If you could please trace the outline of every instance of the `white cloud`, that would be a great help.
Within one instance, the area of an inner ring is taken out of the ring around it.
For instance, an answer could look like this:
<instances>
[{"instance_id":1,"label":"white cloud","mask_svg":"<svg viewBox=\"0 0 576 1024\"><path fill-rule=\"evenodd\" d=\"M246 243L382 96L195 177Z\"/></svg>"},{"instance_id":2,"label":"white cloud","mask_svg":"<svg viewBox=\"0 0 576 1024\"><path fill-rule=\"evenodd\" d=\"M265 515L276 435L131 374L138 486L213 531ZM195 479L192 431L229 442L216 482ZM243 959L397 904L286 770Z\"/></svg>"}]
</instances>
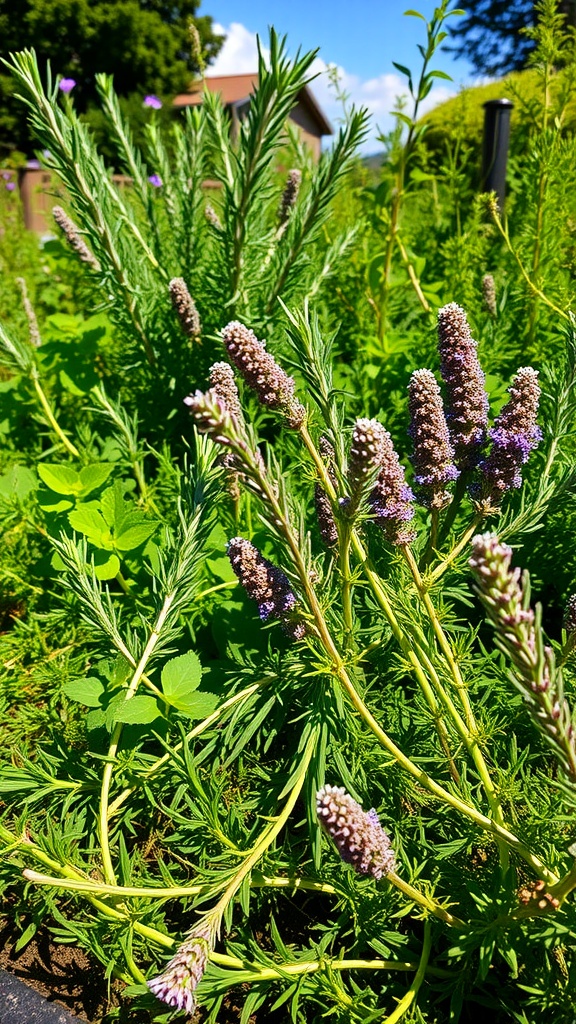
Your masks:
<instances>
[{"instance_id":1,"label":"white cloud","mask_svg":"<svg viewBox=\"0 0 576 1024\"><path fill-rule=\"evenodd\" d=\"M348 102L367 107L372 115L368 137L362 148L364 152L372 152L380 147L376 140L380 133L389 131L394 126L394 119L391 113L399 96L407 96L407 88L404 80L397 73L384 73L376 77L364 80L339 66L337 70L340 90L348 95ZM214 25L215 31L226 36L224 44L214 63L207 71L207 76L254 72L257 68L257 36L240 23L234 21L227 28L220 25ZM312 66L312 73L318 75L310 87L325 113L335 128L343 116L342 103L337 97L328 74L328 64L320 58L316 58ZM421 107L422 114L454 95L456 90L443 85L433 88Z\"/></svg>"},{"instance_id":2,"label":"white cloud","mask_svg":"<svg viewBox=\"0 0 576 1024\"><path fill-rule=\"evenodd\" d=\"M257 70L258 60L257 39L256 34L252 33L241 23L233 22L228 28L216 23L212 26L215 34L226 36L225 41L215 61L207 70L207 77L219 75L251 73Z\"/></svg>"}]
</instances>

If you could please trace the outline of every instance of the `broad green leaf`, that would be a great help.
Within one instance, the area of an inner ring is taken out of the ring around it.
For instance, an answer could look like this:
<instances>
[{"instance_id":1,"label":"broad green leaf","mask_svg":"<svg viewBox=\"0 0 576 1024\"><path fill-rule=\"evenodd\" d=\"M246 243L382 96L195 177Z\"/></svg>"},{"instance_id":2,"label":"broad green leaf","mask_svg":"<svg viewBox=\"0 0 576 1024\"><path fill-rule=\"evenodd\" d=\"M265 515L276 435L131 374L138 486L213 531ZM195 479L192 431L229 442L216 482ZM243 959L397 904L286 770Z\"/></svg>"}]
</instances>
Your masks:
<instances>
[{"instance_id":1,"label":"broad green leaf","mask_svg":"<svg viewBox=\"0 0 576 1024\"><path fill-rule=\"evenodd\" d=\"M216 578L225 582L232 582L238 580L231 566L229 558L225 557L221 557L219 558L207 559L206 564L210 571Z\"/></svg>"},{"instance_id":2,"label":"broad green leaf","mask_svg":"<svg viewBox=\"0 0 576 1024\"><path fill-rule=\"evenodd\" d=\"M81 496L85 497L92 491L101 486L108 478L113 469L113 465L108 463L99 463L84 467L80 470L79 477L82 487Z\"/></svg>"},{"instance_id":3,"label":"broad green leaf","mask_svg":"<svg viewBox=\"0 0 576 1024\"><path fill-rule=\"evenodd\" d=\"M453 80L450 75L446 73L441 71L436 70L428 73L428 77L441 79L449 81Z\"/></svg>"},{"instance_id":4,"label":"broad green leaf","mask_svg":"<svg viewBox=\"0 0 576 1024\"><path fill-rule=\"evenodd\" d=\"M72 528L86 536L95 546L111 551L114 546L109 528L100 511L99 502L94 501L78 505L68 516L69 523Z\"/></svg>"},{"instance_id":5,"label":"broad green leaf","mask_svg":"<svg viewBox=\"0 0 576 1024\"><path fill-rule=\"evenodd\" d=\"M107 555L106 551L99 551L94 553L94 571L96 578L102 581L113 579L116 577L120 569L120 561L117 555L113 553Z\"/></svg>"},{"instance_id":6,"label":"broad green leaf","mask_svg":"<svg viewBox=\"0 0 576 1024\"><path fill-rule=\"evenodd\" d=\"M188 698L182 700L177 703L171 700L169 703L183 714L192 719L197 720L201 720L208 717L215 709L220 701L217 695L209 692L197 691L190 694Z\"/></svg>"},{"instance_id":7,"label":"broad green leaf","mask_svg":"<svg viewBox=\"0 0 576 1024\"><path fill-rule=\"evenodd\" d=\"M34 472L26 466L16 464L11 466L9 470L0 477L0 496L13 497L21 499L23 498L38 486L38 481Z\"/></svg>"},{"instance_id":8,"label":"broad green leaf","mask_svg":"<svg viewBox=\"0 0 576 1024\"><path fill-rule=\"evenodd\" d=\"M86 726L89 731L95 729L104 727L106 724L106 713L99 709L89 712L86 716Z\"/></svg>"},{"instance_id":9,"label":"broad green leaf","mask_svg":"<svg viewBox=\"0 0 576 1024\"><path fill-rule=\"evenodd\" d=\"M218 696L212 693L197 691L202 675L202 667L197 655L193 651L186 654L172 659L164 666L161 674L163 694L167 703L189 717L195 719L203 719L213 712L218 703Z\"/></svg>"},{"instance_id":10,"label":"broad green leaf","mask_svg":"<svg viewBox=\"0 0 576 1024\"><path fill-rule=\"evenodd\" d=\"M154 697L143 695L138 695L129 700L124 700L115 707L113 713L113 718L114 722L121 722L125 724L148 724L161 715Z\"/></svg>"},{"instance_id":11,"label":"broad green leaf","mask_svg":"<svg viewBox=\"0 0 576 1024\"><path fill-rule=\"evenodd\" d=\"M202 667L196 652L191 651L183 655L173 658L164 665L161 675L163 693L168 701L172 702L172 697L188 694L199 686L202 674Z\"/></svg>"},{"instance_id":12,"label":"broad green leaf","mask_svg":"<svg viewBox=\"0 0 576 1024\"><path fill-rule=\"evenodd\" d=\"M40 488L37 493L37 499L39 507L48 513L57 514L74 508L74 501L67 498L57 497L54 492L45 488Z\"/></svg>"},{"instance_id":13,"label":"broad green leaf","mask_svg":"<svg viewBox=\"0 0 576 1024\"><path fill-rule=\"evenodd\" d=\"M61 369L59 372L60 383L65 391L77 397L83 396L86 392L77 386L65 370Z\"/></svg>"},{"instance_id":14,"label":"broad green leaf","mask_svg":"<svg viewBox=\"0 0 576 1024\"><path fill-rule=\"evenodd\" d=\"M38 463L38 474L43 482L53 491L59 494L66 495L78 495L82 489L78 472L74 469L66 465L54 465L43 463Z\"/></svg>"},{"instance_id":15,"label":"broad green leaf","mask_svg":"<svg viewBox=\"0 0 576 1024\"><path fill-rule=\"evenodd\" d=\"M69 698L88 707L96 708L100 708L100 699L104 691L104 687L101 681L94 677L86 677L86 678L71 680L64 684L63 691Z\"/></svg>"},{"instance_id":16,"label":"broad green leaf","mask_svg":"<svg viewBox=\"0 0 576 1024\"><path fill-rule=\"evenodd\" d=\"M115 537L114 545L120 551L131 551L143 544L153 535L157 527L157 522L144 521L140 525L136 525L129 528Z\"/></svg>"}]
</instances>

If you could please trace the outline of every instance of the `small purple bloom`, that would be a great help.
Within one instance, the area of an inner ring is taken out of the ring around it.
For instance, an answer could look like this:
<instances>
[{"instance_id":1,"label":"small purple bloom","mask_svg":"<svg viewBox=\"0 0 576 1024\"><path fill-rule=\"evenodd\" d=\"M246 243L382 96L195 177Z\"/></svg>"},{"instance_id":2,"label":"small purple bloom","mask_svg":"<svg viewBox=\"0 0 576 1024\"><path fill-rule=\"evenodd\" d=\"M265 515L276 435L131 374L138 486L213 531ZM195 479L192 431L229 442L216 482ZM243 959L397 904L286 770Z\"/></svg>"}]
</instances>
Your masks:
<instances>
[{"instance_id":1,"label":"small purple bloom","mask_svg":"<svg viewBox=\"0 0 576 1024\"><path fill-rule=\"evenodd\" d=\"M155 173L148 177L149 183L155 187L162 187L163 183L162 179L159 175Z\"/></svg>"},{"instance_id":2,"label":"small purple bloom","mask_svg":"<svg viewBox=\"0 0 576 1024\"><path fill-rule=\"evenodd\" d=\"M157 110L162 108L162 102L157 96L153 95L148 95L143 99L144 106Z\"/></svg>"},{"instance_id":3,"label":"small purple bloom","mask_svg":"<svg viewBox=\"0 0 576 1024\"><path fill-rule=\"evenodd\" d=\"M2 177L4 181L7 181L11 180L12 176L12 172L6 171L2 172Z\"/></svg>"},{"instance_id":4,"label":"small purple bloom","mask_svg":"<svg viewBox=\"0 0 576 1024\"><path fill-rule=\"evenodd\" d=\"M26 165L27 169L40 169L40 161L37 159L32 159L27 161Z\"/></svg>"},{"instance_id":5,"label":"small purple bloom","mask_svg":"<svg viewBox=\"0 0 576 1024\"><path fill-rule=\"evenodd\" d=\"M14 182L10 181L5 186L7 190L11 192L15 190L16 186Z\"/></svg>"},{"instance_id":6,"label":"small purple bloom","mask_svg":"<svg viewBox=\"0 0 576 1024\"><path fill-rule=\"evenodd\" d=\"M533 449L537 447L542 438L542 433L536 422L541 391L538 382L538 372L530 367L522 367L518 371L509 390L510 398L495 421L494 426L489 432L491 448L487 456L479 462L480 485L476 484L471 491L473 497L478 497L490 506L498 507L507 491L521 487L522 483L521 467L526 464Z\"/></svg>"},{"instance_id":7,"label":"small purple bloom","mask_svg":"<svg viewBox=\"0 0 576 1024\"><path fill-rule=\"evenodd\" d=\"M351 865L359 875L371 875L374 879L379 880L395 868L395 858L389 837L384 830L374 808L367 812L341 787L326 785L318 791L316 799L317 815L322 828L333 840L343 860Z\"/></svg>"},{"instance_id":8,"label":"small purple bloom","mask_svg":"<svg viewBox=\"0 0 576 1024\"><path fill-rule=\"evenodd\" d=\"M62 78L58 84L58 88L65 94L69 94L77 84L75 80L71 78Z\"/></svg>"},{"instance_id":9,"label":"small purple bloom","mask_svg":"<svg viewBox=\"0 0 576 1024\"><path fill-rule=\"evenodd\" d=\"M228 545L228 554L232 568L250 598L256 601L260 618L265 622L270 618L280 619L286 633L299 640L305 631L302 621L291 621L290 613L294 610L297 600L290 587L289 580L281 570L270 562L247 540L238 537L231 540Z\"/></svg>"}]
</instances>

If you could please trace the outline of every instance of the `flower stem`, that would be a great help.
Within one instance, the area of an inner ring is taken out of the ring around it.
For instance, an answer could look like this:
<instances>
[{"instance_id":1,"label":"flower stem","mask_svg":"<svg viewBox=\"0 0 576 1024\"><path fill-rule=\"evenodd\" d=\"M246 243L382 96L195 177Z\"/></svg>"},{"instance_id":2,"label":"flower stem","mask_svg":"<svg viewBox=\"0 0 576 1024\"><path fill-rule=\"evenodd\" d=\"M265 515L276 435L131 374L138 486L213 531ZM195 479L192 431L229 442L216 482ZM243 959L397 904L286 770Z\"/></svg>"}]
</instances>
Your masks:
<instances>
[{"instance_id":1,"label":"flower stem","mask_svg":"<svg viewBox=\"0 0 576 1024\"><path fill-rule=\"evenodd\" d=\"M58 423L53 413L45 393L40 383L37 370L34 366L32 369L32 378L35 390L43 409L45 415L50 425L64 446L74 458L80 458L80 453L78 450L63 432Z\"/></svg>"}]
</instances>

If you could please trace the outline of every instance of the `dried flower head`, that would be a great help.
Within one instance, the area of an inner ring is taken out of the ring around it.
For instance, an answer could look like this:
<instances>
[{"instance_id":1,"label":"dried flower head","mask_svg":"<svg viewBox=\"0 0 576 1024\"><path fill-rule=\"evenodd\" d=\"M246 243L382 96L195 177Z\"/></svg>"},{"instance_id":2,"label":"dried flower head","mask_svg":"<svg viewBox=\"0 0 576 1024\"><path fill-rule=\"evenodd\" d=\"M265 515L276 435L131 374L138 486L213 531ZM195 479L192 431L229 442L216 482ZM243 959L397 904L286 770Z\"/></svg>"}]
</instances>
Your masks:
<instances>
[{"instance_id":1,"label":"dried flower head","mask_svg":"<svg viewBox=\"0 0 576 1024\"><path fill-rule=\"evenodd\" d=\"M497 507L508 490L520 487L522 483L521 466L527 462L531 452L538 444L542 436L540 429L536 423L541 390L538 384L538 373L529 366L519 369L509 390L510 398L495 421L494 426L489 432L491 447L489 453L478 465L482 481L472 492L473 496L493 507Z\"/></svg>"},{"instance_id":2,"label":"dried flower head","mask_svg":"<svg viewBox=\"0 0 576 1024\"><path fill-rule=\"evenodd\" d=\"M184 279L180 277L172 279L169 283L169 289L172 303L184 332L188 337L198 338L201 331L201 323L197 308Z\"/></svg>"},{"instance_id":3,"label":"dried flower head","mask_svg":"<svg viewBox=\"0 0 576 1024\"><path fill-rule=\"evenodd\" d=\"M278 214L279 221L281 225L286 223L296 202L302 179L302 174L300 170L296 169L291 169L288 174L285 186L280 203Z\"/></svg>"},{"instance_id":4,"label":"dried flower head","mask_svg":"<svg viewBox=\"0 0 576 1024\"><path fill-rule=\"evenodd\" d=\"M352 865L358 874L371 876L379 880L395 868L395 858L389 838L379 822L377 812L373 809L367 812L341 787L326 785L317 792L317 813L321 826L333 840L343 860Z\"/></svg>"},{"instance_id":5,"label":"dried flower head","mask_svg":"<svg viewBox=\"0 0 576 1024\"><path fill-rule=\"evenodd\" d=\"M280 410L287 418L288 425L297 430L305 420L305 408L294 398L295 381L285 373L277 363L272 355L266 351L265 343L258 340L255 334L241 323L233 321L226 326L222 333L223 342L231 359L248 385L253 389L261 402L269 408Z\"/></svg>"},{"instance_id":6,"label":"dried flower head","mask_svg":"<svg viewBox=\"0 0 576 1024\"><path fill-rule=\"evenodd\" d=\"M228 554L232 568L250 598L257 601L260 618L266 622L269 618L281 620L285 630L296 639L300 639L305 633L304 623L292 614L297 603L297 599L292 590L288 579L281 569L271 563L247 540L236 536L228 543Z\"/></svg>"},{"instance_id":7,"label":"dried flower head","mask_svg":"<svg viewBox=\"0 0 576 1024\"><path fill-rule=\"evenodd\" d=\"M409 434L413 441L414 449L411 460L415 471L414 482L421 490L422 504L432 509L442 509L451 502L453 496L446 489L446 484L455 480L460 473L454 464L454 453L444 413L440 389L434 375L429 369L416 370L412 375L409 386L409 407L410 419Z\"/></svg>"},{"instance_id":8,"label":"dried flower head","mask_svg":"<svg viewBox=\"0 0 576 1024\"><path fill-rule=\"evenodd\" d=\"M455 454L455 463L459 469L467 469L476 465L486 438L488 415L488 400L485 390L485 377L478 359L476 343L473 339L464 310L455 303L450 303L438 311L438 332L441 373L446 386L447 398L447 413L446 417Z\"/></svg>"},{"instance_id":9,"label":"dried flower head","mask_svg":"<svg viewBox=\"0 0 576 1024\"><path fill-rule=\"evenodd\" d=\"M492 274L488 273L484 275L482 282L482 289L484 304L491 317L496 318L497 314L496 292L494 278Z\"/></svg>"},{"instance_id":10,"label":"dried flower head","mask_svg":"<svg viewBox=\"0 0 576 1024\"><path fill-rule=\"evenodd\" d=\"M157 998L173 1008L190 1014L194 1011L196 1003L195 992L205 972L214 940L214 931L209 924L204 923L193 929L185 941L178 949L161 974L147 982L149 988Z\"/></svg>"},{"instance_id":11,"label":"dried flower head","mask_svg":"<svg viewBox=\"0 0 576 1024\"><path fill-rule=\"evenodd\" d=\"M98 261L86 244L75 224L60 206L55 206L52 210L53 217L60 228L63 232L68 242L77 253L81 261L87 264L96 271L100 270L100 265Z\"/></svg>"},{"instance_id":12,"label":"dried flower head","mask_svg":"<svg viewBox=\"0 0 576 1024\"><path fill-rule=\"evenodd\" d=\"M211 204L207 203L205 207L205 215L206 219L211 226L217 231L222 232L223 229L222 224L216 212Z\"/></svg>"},{"instance_id":13,"label":"dried flower head","mask_svg":"<svg viewBox=\"0 0 576 1024\"><path fill-rule=\"evenodd\" d=\"M314 498L315 507L318 524L322 540L327 547L333 547L338 542L338 529L334 517L330 500L328 496L320 484L316 483L315 487Z\"/></svg>"}]
</instances>

